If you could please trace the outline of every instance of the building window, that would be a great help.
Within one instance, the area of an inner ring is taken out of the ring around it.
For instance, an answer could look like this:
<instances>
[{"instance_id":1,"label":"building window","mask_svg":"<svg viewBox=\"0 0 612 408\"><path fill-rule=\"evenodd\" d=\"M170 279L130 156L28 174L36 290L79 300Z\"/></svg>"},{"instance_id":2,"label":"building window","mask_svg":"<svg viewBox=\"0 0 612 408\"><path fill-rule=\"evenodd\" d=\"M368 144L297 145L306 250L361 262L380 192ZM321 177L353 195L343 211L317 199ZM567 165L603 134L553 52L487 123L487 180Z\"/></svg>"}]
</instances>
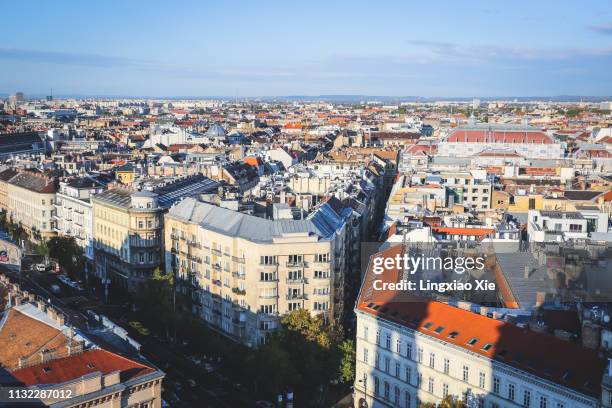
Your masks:
<instances>
[{"instance_id":1,"label":"building window","mask_svg":"<svg viewBox=\"0 0 612 408\"><path fill-rule=\"evenodd\" d=\"M446 384L443 384L443 398L446 398L448 395L448 384L444 383Z\"/></svg>"},{"instance_id":2,"label":"building window","mask_svg":"<svg viewBox=\"0 0 612 408\"><path fill-rule=\"evenodd\" d=\"M391 335L389 334L386 335L386 340L385 347L390 350L391 348Z\"/></svg>"},{"instance_id":3,"label":"building window","mask_svg":"<svg viewBox=\"0 0 612 408\"><path fill-rule=\"evenodd\" d=\"M322 263L324 263L329 262L330 256L329 258L329 253L326 253L322 254L316 254L315 257L315 262Z\"/></svg>"},{"instance_id":4,"label":"building window","mask_svg":"<svg viewBox=\"0 0 612 408\"><path fill-rule=\"evenodd\" d=\"M380 391L379 382L379 378L375 376L374 377L374 391L375 395L379 395Z\"/></svg>"},{"instance_id":5,"label":"building window","mask_svg":"<svg viewBox=\"0 0 612 408\"><path fill-rule=\"evenodd\" d=\"M479 374L479 387L483 389L485 388L485 373L481 372Z\"/></svg>"},{"instance_id":6,"label":"building window","mask_svg":"<svg viewBox=\"0 0 612 408\"><path fill-rule=\"evenodd\" d=\"M384 371L388 373L390 372L390 359L387 357L385 357Z\"/></svg>"},{"instance_id":7,"label":"building window","mask_svg":"<svg viewBox=\"0 0 612 408\"><path fill-rule=\"evenodd\" d=\"M377 345L380 345L380 330L377 330L376 333L376 341L375 341Z\"/></svg>"},{"instance_id":8,"label":"building window","mask_svg":"<svg viewBox=\"0 0 612 408\"><path fill-rule=\"evenodd\" d=\"M582 225L578 224L570 224L569 227L569 231L572 232L582 232Z\"/></svg>"},{"instance_id":9,"label":"building window","mask_svg":"<svg viewBox=\"0 0 612 408\"><path fill-rule=\"evenodd\" d=\"M385 381L384 384L384 398L388 400L390 399L390 387L389 383Z\"/></svg>"},{"instance_id":10,"label":"building window","mask_svg":"<svg viewBox=\"0 0 612 408\"><path fill-rule=\"evenodd\" d=\"M463 368L463 381L468 382L469 380L469 367L464 365Z\"/></svg>"},{"instance_id":11,"label":"building window","mask_svg":"<svg viewBox=\"0 0 612 408\"><path fill-rule=\"evenodd\" d=\"M412 359L412 344L408 343L406 345L406 356L408 359Z\"/></svg>"},{"instance_id":12,"label":"building window","mask_svg":"<svg viewBox=\"0 0 612 408\"><path fill-rule=\"evenodd\" d=\"M547 408L547 398L545 396L541 396L540 399L540 408Z\"/></svg>"},{"instance_id":13,"label":"building window","mask_svg":"<svg viewBox=\"0 0 612 408\"><path fill-rule=\"evenodd\" d=\"M428 389L429 393L433 393L434 391L434 378L430 377L428 381Z\"/></svg>"},{"instance_id":14,"label":"building window","mask_svg":"<svg viewBox=\"0 0 612 408\"><path fill-rule=\"evenodd\" d=\"M523 407L530 407L531 397L531 393L529 390L525 390L523 396Z\"/></svg>"},{"instance_id":15,"label":"building window","mask_svg":"<svg viewBox=\"0 0 612 408\"><path fill-rule=\"evenodd\" d=\"M429 356L429 366L432 368L436 367L435 366L435 355L434 353L430 353Z\"/></svg>"},{"instance_id":16,"label":"building window","mask_svg":"<svg viewBox=\"0 0 612 408\"><path fill-rule=\"evenodd\" d=\"M396 362L395 365L395 375L398 379L400 377L400 373L401 365L399 362Z\"/></svg>"},{"instance_id":17,"label":"building window","mask_svg":"<svg viewBox=\"0 0 612 408\"><path fill-rule=\"evenodd\" d=\"M275 281L276 279L276 273L274 272L261 272L260 275L260 280L263 281Z\"/></svg>"},{"instance_id":18,"label":"building window","mask_svg":"<svg viewBox=\"0 0 612 408\"><path fill-rule=\"evenodd\" d=\"M368 363L368 350L369 349L365 348L363 350L363 361L366 363Z\"/></svg>"},{"instance_id":19,"label":"building window","mask_svg":"<svg viewBox=\"0 0 612 408\"><path fill-rule=\"evenodd\" d=\"M422 348L418 348L417 353L417 360L420 364L422 362L423 356L423 350Z\"/></svg>"},{"instance_id":20,"label":"building window","mask_svg":"<svg viewBox=\"0 0 612 408\"><path fill-rule=\"evenodd\" d=\"M407 366L405 368L405 381L409 384L411 384L411 367Z\"/></svg>"},{"instance_id":21,"label":"building window","mask_svg":"<svg viewBox=\"0 0 612 408\"><path fill-rule=\"evenodd\" d=\"M493 380L493 392L497 394L499 394L500 390L500 379L496 377L494 377Z\"/></svg>"},{"instance_id":22,"label":"building window","mask_svg":"<svg viewBox=\"0 0 612 408\"><path fill-rule=\"evenodd\" d=\"M443 371L444 369L444 374L449 374L449 367L450 363L449 359L445 358L444 361L444 366Z\"/></svg>"},{"instance_id":23,"label":"building window","mask_svg":"<svg viewBox=\"0 0 612 408\"><path fill-rule=\"evenodd\" d=\"M565 408L565 407L564 403L560 402L557 402L556 404L556 408Z\"/></svg>"},{"instance_id":24,"label":"building window","mask_svg":"<svg viewBox=\"0 0 612 408\"><path fill-rule=\"evenodd\" d=\"M396 342L396 352L399 354L401 354L401 343L400 339L397 339Z\"/></svg>"},{"instance_id":25,"label":"building window","mask_svg":"<svg viewBox=\"0 0 612 408\"><path fill-rule=\"evenodd\" d=\"M380 363L381 357L380 353L377 353L376 356L375 367L378 369L380 369Z\"/></svg>"},{"instance_id":26,"label":"building window","mask_svg":"<svg viewBox=\"0 0 612 408\"><path fill-rule=\"evenodd\" d=\"M405 408L410 408L411 406L411 394L407 391L405 391L405 397L404 395L405 401Z\"/></svg>"},{"instance_id":27,"label":"building window","mask_svg":"<svg viewBox=\"0 0 612 408\"><path fill-rule=\"evenodd\" d=\"M364 326L363 333L363 337L367 342L368 340L368 326Z\"/></svg>"},{"instance_id":28,"label":"building window","mask_svg":"<svg viewBox=\"0 0 612 408\"><path fill-rule=\"evenodd\" d=\"M399 404L400 396L400 390L398 386L395 386L394 389L394 402L397 406Z\"/></svg>"},{"instance_id":29,"label":"building window","mask_svg":"<svg viewBox=\"0 0 612 408\"><path fill-rule=\"evenodd\" d=\"M265 265L276 265L277 263L276 256L261 256L260 259L260 264Z\"/></svg>"},{"instance_id":30,"label":"building window","mask_svg":"<svg viewBox=\"0 0 612 408\"><path fill-rule=\"evenodd\" d=\"M514 401L515 397L515 385L513 384L508 384L508 399L512 401Z\"/></svg>"}]
</instances>

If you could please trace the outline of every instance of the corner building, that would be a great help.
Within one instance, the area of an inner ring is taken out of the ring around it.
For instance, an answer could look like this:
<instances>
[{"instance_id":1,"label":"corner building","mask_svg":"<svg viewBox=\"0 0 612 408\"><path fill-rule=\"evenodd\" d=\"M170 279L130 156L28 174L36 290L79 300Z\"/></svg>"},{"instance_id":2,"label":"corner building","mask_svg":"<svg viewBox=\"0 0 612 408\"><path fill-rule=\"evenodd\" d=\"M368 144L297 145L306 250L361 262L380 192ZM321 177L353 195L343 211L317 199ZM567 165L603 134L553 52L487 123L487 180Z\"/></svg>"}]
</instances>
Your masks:
<instances>
[{"instance_id":1,"label":"corner building","mask_svg":"<svg viewBox=\"0 0 612 408\"><path fill-rule=\"evenodd\" d=\"M280 317L289 311L303 309L327 319L331 319L343 303L343 280L345 272L345 220L340 217L329 219L332 215L317 211L305 220L282 219L271 220L241 213L186 197L165 215L165 235L166 271L173 271L178 278L182 292L193 300L193 311L210 326L236 341L252 346L263 343L267 334L278 327Z\"/></svg>"},{"instance_id":2,"label":"corner building","mask_svg":"<svg viewBox=\"0 0 612 408\"><path fill-rule=\"evenodd\" d=\"M417 298L406 292L376 291L372 289L373 279L380 279L386 282L396 282L403 278L403 271L389 270L380 275L373 275L370 264L355 309L357 318L356 353L356 378L354 386L354 400L357 407L393 407L416 408L422 403L438 403L448 395L468 401L468 406L491 408L527 407L538 408L578 408L611 406L610 379L606 372L606 359L593 350L575 343L443 303L424 298ZM398 253L403 254L402 246L397 246L373 256L393 257Z\"/></svg>"}]
</instances>

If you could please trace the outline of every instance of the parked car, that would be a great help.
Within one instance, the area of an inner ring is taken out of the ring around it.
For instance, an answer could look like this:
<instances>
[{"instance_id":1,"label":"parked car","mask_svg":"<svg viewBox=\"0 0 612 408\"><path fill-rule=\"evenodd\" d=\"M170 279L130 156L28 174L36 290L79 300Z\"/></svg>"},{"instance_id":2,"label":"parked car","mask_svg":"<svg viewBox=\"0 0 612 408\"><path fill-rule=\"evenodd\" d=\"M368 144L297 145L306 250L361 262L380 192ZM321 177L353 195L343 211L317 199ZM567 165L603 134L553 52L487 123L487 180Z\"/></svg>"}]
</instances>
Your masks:
<instances>
[{"instance_id":1,"label":"parked car","mask_svg":"<svg viewBox=\"0 0 612 408\"><path fill-rule=\"evenodd\" d=\"M48 266L44 264L40 263L35 265L34 269L39 272L45 272L48 268Z\"/></svg>"}]
</instances>

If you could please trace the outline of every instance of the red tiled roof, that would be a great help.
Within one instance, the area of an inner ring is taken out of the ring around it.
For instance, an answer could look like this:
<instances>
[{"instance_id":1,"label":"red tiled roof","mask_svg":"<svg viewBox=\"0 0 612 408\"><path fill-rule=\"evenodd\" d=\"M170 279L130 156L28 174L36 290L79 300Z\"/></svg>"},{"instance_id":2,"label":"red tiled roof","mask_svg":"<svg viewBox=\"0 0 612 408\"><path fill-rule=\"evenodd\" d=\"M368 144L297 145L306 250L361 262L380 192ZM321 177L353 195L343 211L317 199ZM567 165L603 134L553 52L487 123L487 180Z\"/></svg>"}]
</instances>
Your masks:
<instances>
[{"instance_id":1,"label":"red tiled roof","mask_svg":"<svg viewBox=\"0 0 612 408\"><path fill-rule=\"evenodd\" d=\"M483 236L494 233L494 228L470 228L448 227L433 227L433 232L443 233L455 235L466 235Z\"/></svg>"},{"instance_id":2,"label":"red tiled roof","mask_svg":"<svg viewBox=\"0 0 612 408\"><path fill-rule=\"evenodd\" d=\"M446 142L471 143L501 143L522 144L526 143L531 144L552 144L553 140L549 136L542 132L538 131L520 131L478 130L469 130L455 129L448 138Z\"/></svg>"},{"instance_id":3,"label":"red tiled roof","mask_svg":"<svg viewBox=\"0 0 612 408\"><path fill-rule=\"evenodd\" d=\"M95 372L100 372L105 375L116 371L120 372L121 382L137 377L154 372L155 369L102 349L94 349L82 353L17 370L10 372L14 377L25 385L30 386L40 384L57 384L80 378L85 375Z\"/></svg>"},{"instance_id":4,"label":"red tiled roof","mask_svg":"<svg viewBox=\"0 0 612 408\"><path fill-rule=\"evenodd\" d=\"M357 303L358 310L384 319L409 328L446 343L452 344L468 351L500 362L598 399L600 392L600 385L607 361L594 350L583 347L579 344L563 340L556 337L468 311L440 302L413 296L407 291L372 290L371 286L374 279L379 279L385 282L398 282L401 278L399 271L394 269L385 270L382 274L374 275L371 261ZM403 246L399 245L374 255L393 258L398 254L403 255ZM477 342L469 346L468 341L475 338ZM423 326L429 322L433 323L428 330ZM486 350L482 348L488 344L492 345ZM457 334L452 338L448 336L453 332Z\"/></svg>"},{"instance_id":5,"label":"red tiled roof","mask_svg":"<svg viewBox=\"0 0 612 408\"><path fill-rule=\"evenodd\" d=\"M255 156L248 156L243 159L244 163L254 167L259 167L262 163L260 158Z\"/></svg>"}]
</instances>

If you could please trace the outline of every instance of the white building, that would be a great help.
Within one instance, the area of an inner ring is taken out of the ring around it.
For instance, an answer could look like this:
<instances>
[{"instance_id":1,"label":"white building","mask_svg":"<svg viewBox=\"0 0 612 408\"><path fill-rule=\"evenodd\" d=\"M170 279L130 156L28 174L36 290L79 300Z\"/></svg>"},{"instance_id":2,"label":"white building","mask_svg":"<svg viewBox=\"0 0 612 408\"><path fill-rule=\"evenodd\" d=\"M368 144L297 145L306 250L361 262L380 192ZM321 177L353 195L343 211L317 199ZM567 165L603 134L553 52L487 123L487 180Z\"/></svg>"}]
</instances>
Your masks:
<instances>
[{"instance_id":1,"label":"white building","mask_svg":"<svg viewBox=\"0 0 612 408\"><path fill-rule=\"evenodd\" d=\"M56 219L55 228L59 236L67 236L74 237L78 245L82 247L84 255L89 259L93 261L93 219L92 204L90 198L94 195L103 191L104 187L99 183L94 180L87 178L80 178L68 181L60 182L60 186L55 203L55 211L54 218Z\"/></svg>"},{"instance_id":2,"label":"white building","mask_svg":"<svg viewBox=\"0 0 612 408\"><path fill-rule=\"evenodd\" d=\"M527 230L530 242L558 242L575 239L587 239L590 233L604 233L608 232L608 215L597 208L593 206L576 207L578 211L558 211L530 210L528 216L528 221Z\"/></svg>"},{"instance_id":3,"label":"white building","mask_svg":"<svg viewBox=\"0 0 612 408\"><path fill-rule=\"evenodd\" d=\"M355 311L357 316L356 377L354 388L355 406L372 408L381 407L398 407L417 408L420 403L436 403L448 396L467 399L469 406L486 408L519 407L561 408L610 407L609 391L600 389L607 361L595 351L550 335L534 331L440 302L415 298L396 292L372 290L373 279L397 282L398 270L389 270L380 275L374 275L370 269L365 278ZM376 255L394 257L399 246L389 249L394 253Z\"/></svg>"}]
</instances>

